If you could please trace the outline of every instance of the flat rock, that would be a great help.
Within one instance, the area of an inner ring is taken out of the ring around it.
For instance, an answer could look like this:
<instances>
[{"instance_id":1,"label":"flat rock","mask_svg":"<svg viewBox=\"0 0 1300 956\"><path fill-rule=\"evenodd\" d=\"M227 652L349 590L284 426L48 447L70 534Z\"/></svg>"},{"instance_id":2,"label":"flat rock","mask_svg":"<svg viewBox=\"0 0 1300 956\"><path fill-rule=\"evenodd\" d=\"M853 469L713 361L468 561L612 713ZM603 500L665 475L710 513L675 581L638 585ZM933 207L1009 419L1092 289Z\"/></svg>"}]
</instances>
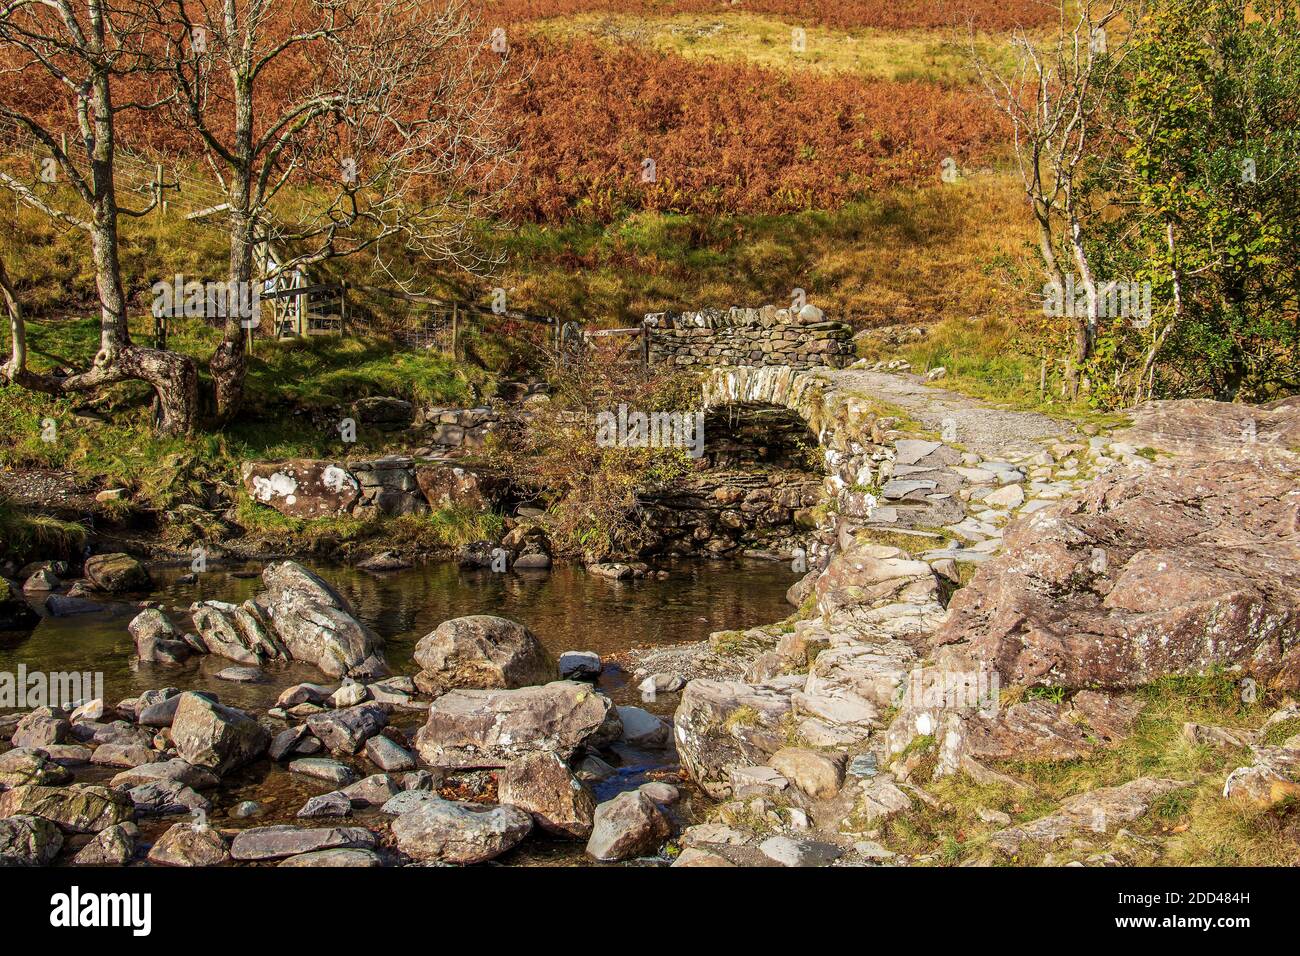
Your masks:
<instances>
[{"instance_id":1,"label":"flat rock","mask_svg":"<svg viewBox=\"0 0 1300 956\"><path fill-rule=\"evenodd\" d=\"M434 767L497 768L529 753L539 751L554 752L567 760L580 745L596 737L610 718L612 703L583 682L560 681L541 686L509 690L455 690L437 698L430 707L428 720L418 731L415 742L418 754L424 762Z\"/></svg>"},{"instance_id":2,"label":"flat rock","mask_svg":"<svg viewBox=\"0 0 1300 956\"><path fill-rule=\"evenodd\" d=\"M364 749L365 756L380 769L387 772L397 772L415 769L415 757L406 749L383 734L371 737L366 741Z\"/></svg>"},{"instance_id":3,"label":"flat rock","mask_svg":"<svg viewBox=\"0 0 1300 956\"><path fill-rule=\"evenodd\" d=\"M392 831L399 849L416 860L462 864L473 864L493 859L512 848L524 839L533 828L533 817L528 813L511 806L490 806L434 799L426 801L414 809L397 817L392 824Z\"/></svg>"},{"instance_id":4,"label":"flat rock","mask_svg":"<svg viewBox=\"0 0 1300 956\"><path fill-rule=\"evenodd\" d=\"M15 816L37 816L55 823L66 833L97 833L104 829L131 820L134 808L126 794L101 786L74 784L66 787L49 787L34 785L19 786L0 794L0 818Z\"/></svg>"},{"instance_id":5,"label":"flat rock","mask_svg":"<svg viewBox=\"0 0 1300 956\"><path fill-rule=\"evenodd\" d=\"M342 791L354 807L382 806L395 796L404 791L398 780L389 774L383 773L368 776L346 787Z\"/></svg>"},{"instance_id":6,"label":"flat rock","mask_svg":"<svg viewBox=\"0 0 1300 956\"><path fill-rule=\"evenodd\" d=\"M335 760L327 758L307 757L292 761L289 765L290 771L330 782L336 784L347 784L353 782L356 778L356 773L349 767Z\"/></svg>"},{"instance_id":7,"label":"flat rock","mask_svg":"<svg viewBox=\"0 0 1300 956\"><path fill-rule=\"evenodd\" d=\"M1085 829L1100 833L1131 822L1144 814L1156 798L1190 785L1188 781L1144 777L1113 787L1099 788L1067 798L1057 810L1035 820L996 832L988 838L988 844L1007 853L1016 853L1025 842L1045 844L1061 839L1077 831Z\"/></svg>"},{"instance_id":8,"label":"flat rock","mask_svg":"<svg viewBox=\"0 0 1300 956\"><path fill-rule=\"evenodd\" d=\"M223 669L215 675L216 679L239 683L257 683L266 680L266 673L258 667L235 666Z\"/></svg>"},{"instance_id":9,"label":"flat rock","mask_svg":"<svg viewBox=\"0 0 1300 956\"><path fill-rule=\"evenodd\" d=\"M305 829L292 826L279 825L242 830L235 838L231 846L231 855L235 860L250 861L276 859L329 849L348 848L374 848L377 839L371 831L358 827L334 827Z\"/></svg>"},{"instance_id":10,"label":"flat rock","mask_svg":"<svg viewBox=\"0 0 1300 956\"><path fill-rule=\"evenodd\" d=\"M759 845L760 852L769 859L787 867L813 867L826 865L842 855L842 850L833 844L811 841L798 840L783 836L772 836Z\"/></svg>"},{"instance_id":11,"label":"flat rock","mask_svg":"<svg viewBox=\"0 0 1300 956\"><path fill-rule=\"evenodd\" d=\"M113 777L111 783L112 787L130 789L140 785L165 781L174 781L197 790L208 789L218 786L219 779L215 774L205 768L193 765L180 758L173 758L168 760L140 765L120 773Z\"/></svg>"},{"instance_id":12,"label":"flat rock","mask_svg":"<svg viewBox=\"0 0 1300 956\"><path fill-rule=\"evenodd\" d=\"M276 865L283 867L331 868L339 867L350 868L376 868L384 866L382 859L374 850L359 848L325 850L302 854L284 859Z\"/></svg>"},{"instance_id":13,"label":"flat rock","mask_svg":"<svg viewBox=\"0 0 1300 956\"><path fill-rule=\"evenodd\" d=\"M671 865L673 867L708 867L733 868L737 866L725 857L717 853L697 848L687 848L681 852Z\"/></svg>"}]
</instances>

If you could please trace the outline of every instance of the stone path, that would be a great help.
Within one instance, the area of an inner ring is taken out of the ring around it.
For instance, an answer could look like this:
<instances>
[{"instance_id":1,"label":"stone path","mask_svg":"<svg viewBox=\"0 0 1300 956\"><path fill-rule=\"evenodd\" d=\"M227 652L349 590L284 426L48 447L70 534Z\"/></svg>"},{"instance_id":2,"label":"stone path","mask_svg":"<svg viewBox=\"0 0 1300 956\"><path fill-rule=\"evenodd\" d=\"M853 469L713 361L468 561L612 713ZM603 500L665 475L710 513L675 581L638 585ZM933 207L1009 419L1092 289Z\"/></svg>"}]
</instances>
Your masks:
<instances>
[{"instance_id":1,"label":"stone path","mask_svg":"<svg viewBox=\"0 0 1300 956\"><path fill-rule=\"evenodd\" d=\"M942 434L948 424L948 439L986 458L1022 457L1038 451L1044 438L1069 435L1073 430L1070 423L1037 413L1000 409L979 400L928 384L917 375L856 369L846 369L832 373L836 388L862 393L897 406L928 429Z\"/></svg>"}]
</instances>

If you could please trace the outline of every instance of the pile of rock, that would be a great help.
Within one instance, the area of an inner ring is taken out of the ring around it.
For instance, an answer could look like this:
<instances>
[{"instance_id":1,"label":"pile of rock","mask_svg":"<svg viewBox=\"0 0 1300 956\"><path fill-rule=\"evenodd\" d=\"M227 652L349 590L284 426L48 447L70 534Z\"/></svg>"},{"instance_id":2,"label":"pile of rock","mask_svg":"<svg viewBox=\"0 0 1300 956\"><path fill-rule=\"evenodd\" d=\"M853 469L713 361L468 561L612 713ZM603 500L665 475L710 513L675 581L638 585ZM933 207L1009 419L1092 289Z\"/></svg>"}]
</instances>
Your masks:
<instances>
[{"instance_id":1,"label":"pile of rock","mask_svg":"<svg viewBox=\"0 0 1300 956\"><path fill-rule=\"evenodd\" d=\"M84 562L82 579L68 581L71 569L67 560L32 561L18 569L9 563L0 577L0 631L32 629L40 618L31 605L38 601L49 614L58 617L103 610L103 606L95 599L103 595L117 595L146 592L152 589L153 581L147 569L136 559L124 553L108 553L88 557Z\"/></svg>"},{"instance_id":2,"label":"pile of rock","mask_svg":"<svg viewBox=\"0 0 1300 956\"><path fill-rule=\"evenodd\" d=\"M136 644L137 657L147 661L175 663L194 653L215 655L248 665L291 660L313 664L330 677L380 677L387 673L382 639L356 618L347 600L321 578L293 561L268 565L261 574L268 591L239 605L215 601L197 602L189 609L195 632L179 635L171 622L158 610L149 608L128 625Z\"/></svg>"}]
</instances>

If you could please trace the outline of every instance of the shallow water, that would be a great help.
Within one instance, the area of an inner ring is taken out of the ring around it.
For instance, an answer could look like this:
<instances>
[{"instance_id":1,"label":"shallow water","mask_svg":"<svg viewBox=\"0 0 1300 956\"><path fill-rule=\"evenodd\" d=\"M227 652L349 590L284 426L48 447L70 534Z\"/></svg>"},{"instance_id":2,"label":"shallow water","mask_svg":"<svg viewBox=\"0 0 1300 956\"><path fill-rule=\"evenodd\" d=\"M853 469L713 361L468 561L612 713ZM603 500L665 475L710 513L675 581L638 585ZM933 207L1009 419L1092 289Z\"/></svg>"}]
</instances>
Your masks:
<instances>
[{"instance_id":1,"label":"shallow water","mask_svg":"<svg viewBox=\"0 0 1300 956\"><path fill-rule=\"evenodd\" d=\"M303 561L347 596L358 616L385 638L387 659L394 674L414 674L413 650L418 640L448 618L481 613L506 617L527 625L555 656L566 650L592 650L606 657L636 647L699 641L715 630L742 628L777 621L791 612L783 594L796 577L784 563L680 563L666 580L608 581L566 564L547 571L501 575L440 561L385 575ZM262 713L272 705L282 689L300 681L328 683L316 669L302 664L267 665L265 683L236 684L216 679L214 674L233 663L218 657L199 658L178 667L133 662L133 644L126 626L138 609L125 601L103 613L44 619L30 635L0 637L0 672L16 673L20 663L30 671L102 673L105 699L112 702L163 686L212 691L225 703ZM289 822L312 826L351 821L362 825L377 812L358 813L350 820L297 821L294 815L309 798L334 788L262 761L232 776L213 794L213 823L226 828ZM178 583L185 569L154 569L158 589L151 595L174 618L196 600L243 601L262 588L253 566L204 572L195 583ZM641 751L619 746L611 756L619 776L595 788L599 800L635 786L675 760L671 752ZM637 704L662 715L670 715L681 695L660 695L654 702L641 702L631 677L616 666L607 666L597 686L619 704ZM570 864L581 859L574 844L534 836L502 862L522 864ZM264 805L264 814L237 821L226 814L237 803L251 798ZM181 818L171 816L140 821L147 840ZM117 771L85 766L77 769L77 781L106 781ZM421 714L395 714L392 722L411 730L421 722ZM365 760L345 759L362 775L375 771ZM690 815L689 797L675 812Z\"/></svg>"},{"instance_id":2,"label":"shallow water","mask_svg":"<svg viewBox=\"0 0 1300 956\"><path fill-rule=\"evenodd\" d=\"M774 622L790 613L783 594L796 577L784 563L680 564L667 580L607 581L565 564L547 572L497 574L484 570L464 570L449 562L430 563L398 572L379 574L303 561L347 596L358 616L385 638L387 660L395 674L415 673L412 655L418 640L449 618L473 614L494 614L526 624L555 656L566 650L592 650L604 657L635 647L703 640L713 631ZM126 626L138 610L133 603L110 604L108 613L44 619L30 636L0 637L0 671L14 672L20 663L30 670L102 672L106 699L112 702L161 686L211 690L235 706L266 709L282 689L300 680L327 682L316 669L303 665L269 665L267 684L238 685L214 679L215 673L234 663L218 657L199 658L179 667L133 662L133 643ZM236 577L257 567L204 572L195 583L176 583L185 569L154 569L158 589L151 595L172 618L198 600L242 601L262 589L260 577ZM611 668L602 676L600 688L621 703L633 703L637 695L620 669Z\"/></svg>"}]
</instances>

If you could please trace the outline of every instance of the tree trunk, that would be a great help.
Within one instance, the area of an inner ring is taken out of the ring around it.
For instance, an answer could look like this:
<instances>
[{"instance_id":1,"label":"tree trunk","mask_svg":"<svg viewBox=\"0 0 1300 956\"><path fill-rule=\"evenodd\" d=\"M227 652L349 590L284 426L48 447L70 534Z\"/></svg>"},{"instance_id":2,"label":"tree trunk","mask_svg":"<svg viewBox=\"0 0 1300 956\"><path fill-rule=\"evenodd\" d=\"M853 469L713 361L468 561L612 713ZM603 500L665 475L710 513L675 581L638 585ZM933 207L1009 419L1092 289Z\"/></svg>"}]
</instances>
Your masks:
<instances>
[{"instance_id":1,"label":"tree trunk","mask_svg":"<svg viewBox=\"0 0 1300 956\"><path fill-rule=\"evenodd\" d=\"M121 276L117 223L118 217L113 172L114 148L113 106L107 74L99 74L92 84L94 141L91 157L94 199L90 229L98 295L101 305L101 346L90 371L61 380L61 392L78 392L129 379L143 380L155 389L159 410L158 432L167 435L182 435L194 430L197 406L197 374L193 359L170 351L138 347L131 344L127 303Z\"/></svg>"},{"instance_id":2,"label":"tree trunk","mask_svg":"<svg viewBox=\"0 0 1300 956\"><path fill-rule=\"evenodd\" d=\"M244 289L253 279L254 230L258 224L252 212L253 119L252 84L248 76L251 67L244 55L232 64L231 75L234 93L235 123L232 174L227 193L229 207L230 251L228 281L230 289ZM214 385L217 423L229 422L242 406L247 365L246 337L253 334L255 326L245 327L240 316L227 314L222 340L210 359L209 369Z\"/></svg>"},{"instance_id":3,"label":"tree trunk","mask_svg":"<svg viewBox=\"0 0 1300 956\"><path fill-rule=\"evenodd\" d=\"M41 375L29 371L26 366L27 351L25 333L25 321L16 291L7 273L3 260L0 260L0 295L4 300L9 319L12 349L10 359L0 369L0 380L32 390L54 394L58 394L58 381L49 376Z\"/></svg>"}]
</instances>

